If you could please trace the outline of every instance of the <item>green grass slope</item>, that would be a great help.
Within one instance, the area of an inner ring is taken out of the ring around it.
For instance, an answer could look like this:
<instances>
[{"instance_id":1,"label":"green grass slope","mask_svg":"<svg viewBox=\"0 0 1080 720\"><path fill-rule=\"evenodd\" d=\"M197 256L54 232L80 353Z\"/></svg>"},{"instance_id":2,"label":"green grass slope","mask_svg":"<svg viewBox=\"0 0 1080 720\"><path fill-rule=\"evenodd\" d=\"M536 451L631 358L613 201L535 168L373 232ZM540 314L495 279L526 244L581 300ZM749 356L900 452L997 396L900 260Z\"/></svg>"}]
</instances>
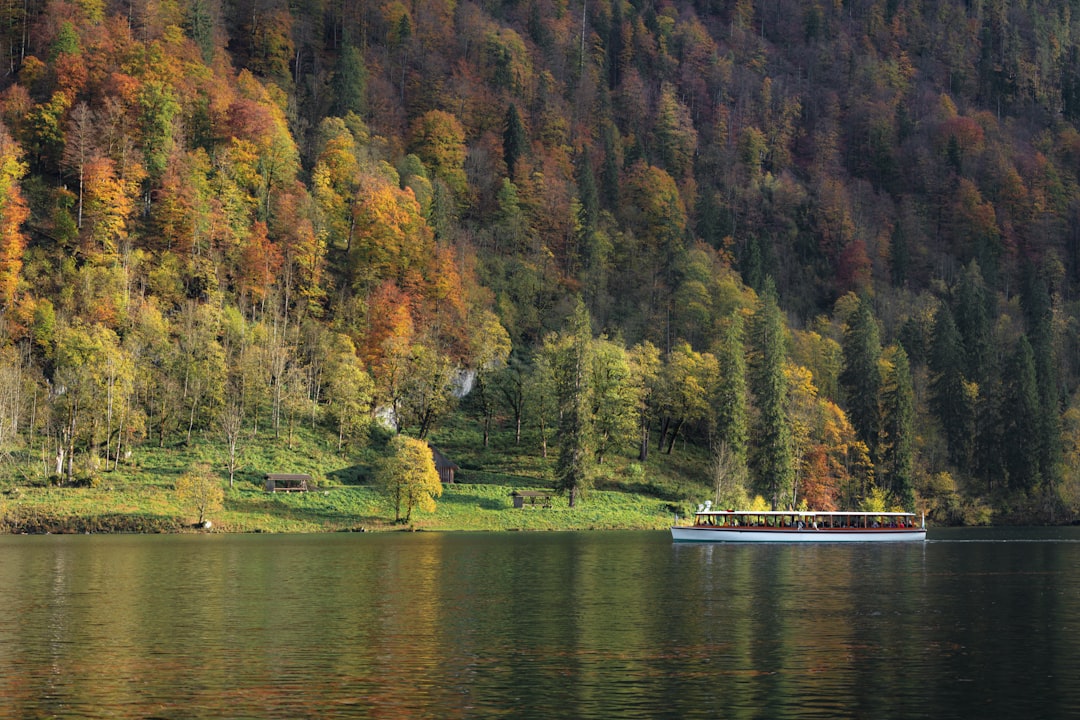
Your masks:
<instances>
[{"instance_id":1,"label":"green grass slope","mask_svg":"<svg viewBox=\"0 0 1080 720\"><path fill-rule=\"evenodd\" d=\"M229 487L224 444L212 435L194 437L190 446L141 447L115 470L85 471L79 487L58 486L48 478L46 466L12 455L0 475L0 530L8 532L192 532L198 511L176 495L175 482L184 472L199 464L207 464L225 489L223 509L210 513L211 531L285 533L394 530L467 531L626 529L663 529L708 492L700 482L702 461L691 445L668 455L654 452L648 463L634 462L629 455L606 459L597 469L594 485L574 509L568 507L567 498L553 495L549 507L513 508L513 490L551 490L555 449L552 444L545 459L539 439L531 436L517 446L508 432L497 433L485 449L480 435L466 418L455 417L436 433L431 441L460 466L455 484L445 486L434 513L414 511L407 526L393 524L393 507L367 483L379 454L379 441L359 452L339 454L331 437L306 428L274 437L270 434L246 439L241 448L241 466ZM261 486L266 472L299 472L312 474L314 488L308 493L265 493Z\"/></svg>"}]
</instances>

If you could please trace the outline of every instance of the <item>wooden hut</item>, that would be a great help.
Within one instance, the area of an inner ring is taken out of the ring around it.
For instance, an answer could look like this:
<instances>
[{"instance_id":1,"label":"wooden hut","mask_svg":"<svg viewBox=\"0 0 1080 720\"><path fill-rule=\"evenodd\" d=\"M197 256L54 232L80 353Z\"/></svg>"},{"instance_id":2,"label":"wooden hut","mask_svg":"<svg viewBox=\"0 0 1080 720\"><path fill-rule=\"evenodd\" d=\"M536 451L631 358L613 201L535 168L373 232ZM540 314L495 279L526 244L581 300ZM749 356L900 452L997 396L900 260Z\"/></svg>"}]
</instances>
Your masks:
<instances>
[{"instance_id":1,"label":"wooden hut","mask_svg":"<svg viewBox=\"0 0 1080 720\"><path fill-rule=\"evenodd\" d=\"M265 475L265 480L264 491L269 492L305 492L309 490L311 480L311 476L307 474L269 473Z\"/></svg>"},{"instance_id":2,"label":"wooden hut","mask_svg":"<svg viewBox=\"0 0 1080 720\"><path fill-rule=\"evenodd\" d=\"M432 454L435 466L440 478L441 482L452 485L455 481L455 472L459 469L458 465L454 463L435 447L429 444Z\"/></svg>"}]
</instances>

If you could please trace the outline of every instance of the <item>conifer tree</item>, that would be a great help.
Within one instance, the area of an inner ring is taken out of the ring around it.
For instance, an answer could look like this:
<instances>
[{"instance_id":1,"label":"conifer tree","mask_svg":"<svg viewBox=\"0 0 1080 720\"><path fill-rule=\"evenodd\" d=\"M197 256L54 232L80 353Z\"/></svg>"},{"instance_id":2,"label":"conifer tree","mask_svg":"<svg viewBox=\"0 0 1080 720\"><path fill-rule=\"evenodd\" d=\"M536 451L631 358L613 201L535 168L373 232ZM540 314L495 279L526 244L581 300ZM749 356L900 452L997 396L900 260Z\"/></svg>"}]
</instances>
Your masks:
<instances>
[{"instance_id":1,"label":"conifer tree","mask_svg":"<svg viewBox=\"0 0 1080 720\"><path fill-rule=\"evenodd\" d=\"M570 326L560 344L555 375L557 397L560 410L558 449L556 468L556 490L569 496L569 507L574 507L578 498L587 488L591 455L589 421L587 375L590 362L589 351L592 340L590 319L584 304L579 300L570 321Z\"/></svg>"},{"instance_id":2,"label":"conifer tree","mask_svg":"<svg viewBox=\"0 0 1080 720\"><path fill-rule=\"evenodd\" d=\"M786 410L787 382L784 373L786 354L784 332L785 322L778 303L774 284L771 277L766 277L764 289L751 321L750 331L753 356L750 376L751 386L758 412L755 434L757 441L752 459L754 489L768 499L773 508L781 507L792 497L795 475L795 460L793 455L791 422Z\"/></svg>"},{"instance_id":3,"label":"conifer tree","mask_svg":"<svg viewBox=\"0 0 1080 720\"><path fill-rule=\"evenodd\" d=\"M844 368L839 378L846 395L849 416L861 440L867 445L872 457L876 458L881 419L879 404L879 396L881 388L881 376L879 366L881 347L878 327L868 300L864 298L859 303L847 322L843 338L843 348Z\"/></svg>"},{"instance_id":4,"label":"conifer tree","mask_svg":"<svg viewBox=\"0 0 1080 720\"><path fill-rule=\"evenodd\" d=\"M1057 478L1061 452L1060 393L1058 384L1057 353L1054 337L1054 308L1047 281L1029 264L1025 269L1021 297L1021 303L1027 321L1029 341L1032 349L1038 398L1040 408L1036 418L1042 442L1038 460L1042 479L1054 484Z\"/></svg>"},{"instance_id":5,"label":"conifer tree","mask_svg":"<svg viewBox=\"0 0 1080 720\"><path fill-rule=\"evenodd\" d=\"M745 473L747 458L748 436L747 386L745 350L743 340L744 324L740 313L733 313L723 325L715 354L719 368L719 380L715 402L717 435L718 444L727 446L734 463Z\"/></svg>"},{"instance_id":6,"label":"conifer tree","mask_svg":"<svg viewBox=\"0 0 1080 720\"><path fill-rule=\"evenodd\" d=\"M344 117L349 113L354 113L359 116L365 116L367 109L367 90L368 74L361 50L347 42L341 49L334 72L333 81L334 103L332 113L338 117Z\"/></svg>"},{"instance_id":7,"label":"conifer tree","mask_svg":"<svg viewBox=\"0 0 1080 720\"><path fill-rule=\"evenodd\" d=\"M1009 362L1005 392L1005 405L1007 409L1002 418L1006 425L1003 437L1003 452L1010 488L1025 491L1034 489L1041 479L1040 458L1044 441L1039 419L1041 413L1036 376L1034 354L1031 345L1026 336L1022 336Z\"/></svg>"},{"instance_id":8,"label":"conifer tree","mask_svg":"<svg viewBox=\"0 0 1080 720\"><path fill-rule=\"evenodd\" d=\"M956 303L955 320L965 348L965 374L969 379L981 383L987 376L990 351L991 323L988 292L979 265L974 260L963 270L956 292L957 299Z\"/></svg>"},{"instance_id":9,"label":"conifer tree","mask_svg":"<svg viewBox=\"0 0 1080 720\"><path fill-rule=\"evenodd\" d=\"M930 405L941 424L947 439L949 461L961 471L967 472L970 468L972 453L972 439L974 435L974 416L972 399L968 384L963 376L964 354L960 336L951 311L943 302L936 313L929 363L931 373L930 386Z\"/></svg>"},{"instance_id":10,"label":"conifer tree","mask_svg":"<svg viewBox=\"0 0 1080 720\"><path fill-rule=\"evenodd\" d=\"M883 429L882 463L886 486L906 510L913 511L915 507L914 486L915 456L915 399L909 361L903 346L896 346L890 352L891 366L883 384L882 401L884 418Z\"/></svg>"},{"instance_id":11,"label":"conifer tree","mask_svg":"<svg viewBox=\"0 0 1080 720\"><path fill-rule=\"evenodd\" d=\"M513 180L516 175L517 166L521 158L525 156L528 148L528 141L526 131L516 106L511 102L506 112L503 135L503 153L508 175Z\"/></svg>"}]
</instances>

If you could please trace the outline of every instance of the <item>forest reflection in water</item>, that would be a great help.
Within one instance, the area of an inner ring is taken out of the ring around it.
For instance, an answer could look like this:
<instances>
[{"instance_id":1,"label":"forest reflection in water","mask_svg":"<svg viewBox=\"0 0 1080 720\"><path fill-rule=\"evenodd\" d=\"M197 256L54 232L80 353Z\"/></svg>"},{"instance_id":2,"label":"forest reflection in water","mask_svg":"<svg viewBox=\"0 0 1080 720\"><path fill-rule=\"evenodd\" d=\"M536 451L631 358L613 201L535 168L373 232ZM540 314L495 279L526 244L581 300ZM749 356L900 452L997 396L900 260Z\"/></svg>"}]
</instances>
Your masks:
<instances>
[{"instance_id":1,"label":"forest reflection in water","mask_svg":"<svg viewBox=\"0 0 1080 720\"><path fill-rule=\"evenodd\" d=\"M927 544L770 546L672 544L665 533L409 534L285 536L0 537L0 717L216 718L375 717L757 717L974 716L992 712L1047 717L1080 716L1080 531L933 531Z\"/></svg>"}]
</instances>

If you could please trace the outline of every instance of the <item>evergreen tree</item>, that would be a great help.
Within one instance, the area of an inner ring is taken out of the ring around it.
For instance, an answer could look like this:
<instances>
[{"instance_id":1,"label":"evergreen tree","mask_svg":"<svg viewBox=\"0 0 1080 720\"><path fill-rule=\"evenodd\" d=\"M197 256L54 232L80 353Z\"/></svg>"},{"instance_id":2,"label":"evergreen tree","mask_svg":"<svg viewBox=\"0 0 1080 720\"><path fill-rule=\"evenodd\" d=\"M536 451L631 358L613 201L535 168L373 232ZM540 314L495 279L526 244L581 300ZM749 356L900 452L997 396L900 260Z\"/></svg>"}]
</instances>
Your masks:
<instances>
[{"instance_id":1,"label":"evergreen tree","mask_svg":"<svg viewBox=\"0 0 1080 720\"><path fill-rule=\"evenodd\" d=\"M719 380L715 402L718 445L726 445L735 464L745 472L747 458L748 434L747 389L745 351L743 341L744 324L740 313L733 313L722 326L721 334L715 353L719 368Z\"/></svg>"},{"instance_id":2,"label":"evergreen tree","mask_svg":"<svg viewBox=\"0 0 1080 720\"><path fill-rule=\"evenodd\" d=\"M915 399L908 356L902 346L895 346L890 353L891 368L883 383L882 402L884 413L883 430L882 465L885 477L885 485L906 510L913 511L915 507L914 484L915 460Z\"/></svg>"},{"instance_id":3,"label":"evergreen tree","mask_svg":"<svg viewBox=\"0 0 1080 720\"><path fill-rule=\"evenodd\" d=\"M844 368L839 378L846 397L849 416L860 439L867 445L872 457L876 459L881 420L879 401L881 378L879 363L881 355L880 335L869 301L863 298L848 319L843 336L843 348Z\"/></svg>"},{"instance_id":4,"label":"evergreen tree","mask_svg":"<svg viewBox=\"0 0 1080 720\"><path fill-rule=\"evenodd\" d=\"M570 507L574 507L577 499L587 488L591 456L589 421L587 375L590 363L589 354L592 339L589 315L580 298L570 321L570 328L560 343L556 369L556 390L560 412L558 446L558 455L555 471L557 492L568 494Z\"/></svg>"},{"instance_id":5,"label":"evergreen tree","mask_svg":"<svg viewBox=\"0 0 1080 720\"><path fill-rule=\"evenodd\" d=\"M981 383L986 379L990 360L991 324L990 299L978 262L972 261L963 271L957 288L956 299L955 321L965 349L965 376L973 381Z\"/></svg>"},{"instance_id":6,"label":"evergreen tree","mask_svg":"<svg viewBox=\"0 0 1080 720\"><path fill-rule=\"evenodd\" d=\"M963 374L964 354L960 336L952 314L947 305L943 303L939 307L935 320L929 362L931 374L930 385L930 404L945 433L948 445L948 456L951 463L964 473L970 469L972 453L972 439L974 435L974 417L972 397Z\"/></svg>"},{"instance_id":7,"label":"evergreen tree","mask_svg":"<svg viewBox=\"0 0 1080 720\"><path fill-rule=\"evenodd\" d=\"M1060 413L1059 408L1061 401L1057 369L1057 349L1054 337L1054 309L1047 281L1037 273L1035 268L1030 264L1025 267L1021 296L1021 304L1025 314L1034 361L1038 397L1040 409L1036 418L1042 440L1038 466L1044 480L1056 485L1062 451Z\"/></svg>"},{"instance_id":8,"label":"evergreen tree","mask_svg":"<svg viewBox=\"0 0 1080 720\"><path fill-rule=\"evenodd\" d=\"M507 110L504 123L503 140L503 153L508 175L511 179L515 178L518 162L526 155L528 148L528 142L526 130L515 104L511 103Z\"/></svg>"},{"instance_id":9,"label":"evergreen tree","mask_svg":"<svg viewBox=\"0 0 1080 720\"><path fill-rule=\"evenodd\" d=\"M579 218L585 234L595 231L599 218L600 208L598 191L591 161L588 152L582 152L577 163L577 176L578 198L581 205L581 210Z\"/></svg>"},{"instance_id":10,"label":"evergreen tree","mask_svg":"<svg viewBox=\"0 0 1080 720\"><path fill-rule=\"evenodd\" d=\"M1008 366L1005 400L1003 447L1003 453L1010 489L1028 491L1037 487L1041 479L1040 460L1042 453L1043 438L1039 420L1041 412L1036 377L1034 352L1026 336L1020 339Z\"/></svg>"},{"instance_id":11,"label":"evergreen tree","mask_svg":"<svg viewBox=\"0 0 1080 720\"><path fill-rule=\"evenodd\" d=\"M367 112L367 86L368 74L361 50L346 42L341 49L334 71L332 86L334 98L332 113L338 117L344 117L350 112L362 117Z\"/></svg>"},{"instance_id":12,"label":"evergreen tree","mask_svg":"<svg viewBox=\"0 0 1080 720\"><path fill-rule=\"evenodd\" d=\"M979 386L975 417L975 449L973 461L973 472L985 481L987 491L992 491L996 482L1002 481L1007 478L1004 455L1006 427L1009 421L1010 409L1005 395L1006 391L1003 380L1002 369L990 354L988 363L984 371L984 377Z\"/></svg>"},{"instance_id":13,"label":"evergreen tree","mask_svg":"<svg viewBox=\"0 0 1080 720\"><path fill-rule=\"evenodd\" d=\"M606 209L613 211L620 207L620 184L621 164L619 156L619 148L621 141L618 130L612 123L604 127L603 137L604 149L603 163L601 169L601 197Z\"/></svg>"},{"instance_id":14,"label":"evergreen tree","mask_svg":"<svg viewBox=\"0 0 1080 720\"><path fill-rule=\"evenodd\" d=\"M795 461L793 451L791 422L786 410L787 382L784 372L786 353L784 333L785 325L783 316L778 304L775 288L771 276L764 280L764 289L751 320L750 334L753 351L750 382L758 413L755 434L757 440L752 459L755 489L767 499L773 508L781 507L792 498L795 476Z\"/></svg>"}]
</instances>

